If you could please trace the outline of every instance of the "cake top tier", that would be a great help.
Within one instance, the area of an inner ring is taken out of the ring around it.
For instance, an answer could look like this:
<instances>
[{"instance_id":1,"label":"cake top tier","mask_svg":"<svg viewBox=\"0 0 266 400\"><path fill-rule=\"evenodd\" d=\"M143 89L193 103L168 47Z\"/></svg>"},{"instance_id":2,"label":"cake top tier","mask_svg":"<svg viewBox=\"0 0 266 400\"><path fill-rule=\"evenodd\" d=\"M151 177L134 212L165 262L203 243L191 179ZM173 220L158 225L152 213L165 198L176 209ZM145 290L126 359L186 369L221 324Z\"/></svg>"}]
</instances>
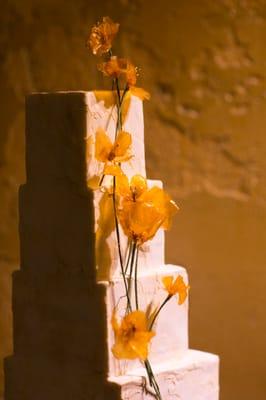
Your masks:
<instances>
[{"instance_id":1,"label":"cake top tier","mask_svg":"<svg viewBox=\"0 0 266 400\"><path fill-rule=\"evenodd\" d=\"M28 96L26 100L26 162L27 180L46 182L67 181L83 186L89 178L99 173L102 167L94 157L95 134L100 127L104 130L113 142L115 134L117 117L116 99L112 91L94 91L88 92L76 91L74 92L36 93ZM123 120L123 129L132 135L132 150L133 158L123 166L126 174L130 176L137 173L145 175L143 112L142 100L129 94L125 100L122 112Z\"/></svg>"}]
</instances>

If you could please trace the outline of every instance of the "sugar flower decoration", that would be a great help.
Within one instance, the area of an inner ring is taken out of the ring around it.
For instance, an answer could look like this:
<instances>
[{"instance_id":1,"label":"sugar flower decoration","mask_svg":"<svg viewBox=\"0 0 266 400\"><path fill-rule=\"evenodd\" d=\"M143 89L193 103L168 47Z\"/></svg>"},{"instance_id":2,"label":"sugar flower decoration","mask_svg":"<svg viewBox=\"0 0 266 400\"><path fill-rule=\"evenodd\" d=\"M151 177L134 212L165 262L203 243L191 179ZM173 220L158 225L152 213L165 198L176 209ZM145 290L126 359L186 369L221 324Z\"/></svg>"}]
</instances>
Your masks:
<instances>
[{"instance_id":1,"label":"sugar flower decoration","mask_svg":"<svg viewBox=\"0 0 266 400\"><path fill-rule=\"evenodd\" d=\"M113 22L111 18L107 17L103 17L102 22L98 22L92 29L90 35L88 39L87 44L91 49L94 55L100 56L106 53L111 49L113 41L119 29L119 24Z\"/></svg>"},{"instance_id":2,"label":"sugar flower decoration","mask_svg":"<svg viewBox=\"0 0 266 400\"><path fill-rule=\"evenodd\" d=\"M112 56L108 61L98 64L98 68L104 75L109 77L114 78L122 77L126 82L129 88L130 87L135 86L137 79L137 73L138 75L137 69L129 60L122 58L117 58L116 56Z\"/></svg>"},{"instance_id":3,"label":"sugar flower decoration","mask_svg":"<svg viewBox=\"0 0 266 400\"><path fill-rule=\"evenodd\" d=\"M188 292L189 288L189 285L186 285L181 275L178 275L175 280L173 276L165 276L162 280L165 290L168 292L169 296L173 296L177 294L178 294L179 298L178 303L180 305L184 303L187 297Z\"/></svg>"},{"instance_id":4,"label":"sugar flower decoration","mask_svg":"<svg viewBox=\"0 0 266 400\"><path fill-rule=\"evenodd\" d=\"M172 217L179 210L176 204L164 190L155 186L149 189L145 178L139 175L134 175L130 182L128 180L125 176L119 176L117 180L117 192L120 199L118 209L118 215L119 221L126 236L135 242L140 245L154 237L159 228L168 229L170 225Z\"/></svg>"},{"instance_id":5,"label":"sugar flower decoration","mask_svg":"<svg viewBox=\"0 0 266 400\"><path fill-rule=\"evenodd\" d=\"M134 311L124 316L119 325L114 312L112 319L112 326L114 331L115 339L115 343L112 349L113 354L116 358L121 359L134 359L138 358L142 360L146 360L148 356L149 344L152 338L156 334L153 332L148 330L148 323L147 318L145 313L141 311Z\"/></svg>"},{"instance_id":6,"label":"sugar flower decoration","mask_svg":"<svg viewBox=\"0 0 266 400\"><path fill-rule=\"evenodd\" d=\"M137 200L143 192L147 190L147 183L146 178L138 174L134 175L131 179L130 182L127 176L121 171L121 173L118 179L117 180L117 194L122 198L123 202L127 201L131 201L133 202Z\"/></svg>"},{"instance_id":7,"label":"sugar flower decoration","mask_svg":"<svg viewBox=\"0 0 266 400\"><path fill-rule=\"evenodd\" d=\"M131 136L128 132L122 131L119 132L113 144L110 139L106 133L103 129L99 129L96 133L95 150L95 158L99 161L105 163L103 174L108 175L117 175L122 173L120 168L118 167L117 163L125 162L131 159L132 155L130 151L132 140Z\"/></svg>"}]
</instances>

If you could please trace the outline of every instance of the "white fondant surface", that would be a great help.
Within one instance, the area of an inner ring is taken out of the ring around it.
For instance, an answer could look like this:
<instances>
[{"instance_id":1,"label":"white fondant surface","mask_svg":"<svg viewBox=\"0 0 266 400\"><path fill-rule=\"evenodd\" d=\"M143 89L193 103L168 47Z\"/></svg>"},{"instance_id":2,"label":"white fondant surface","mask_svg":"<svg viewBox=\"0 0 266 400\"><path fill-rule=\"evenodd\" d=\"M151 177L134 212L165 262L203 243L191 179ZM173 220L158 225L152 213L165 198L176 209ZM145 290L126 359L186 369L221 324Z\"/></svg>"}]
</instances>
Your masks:
<instances>
[{"instance_id":1,"label":"white fondant surface","mask_svg":"<svg viewBox=\"0 0 266 400\"><path fill-rule=\"evenodd\" d=\"M218 356L208 353L193 350L189 350L178 357L171 356L165 363L158 363L154 365L153 370L160 388L161 393L163 400L218 400L219 396L219 360ZM110 376L109 381L113 382L121 387L121 400L151 400L155 398L147 393L144 388L146 383L148 390L153 391L147 384L146 378L146 373L144 368L140 368L132 371L127 375L116 377Z\"/></svg>"},{"instance_id":2,"label":"white fondant surface","mask_svg":"<svg viewBox=\"0 0 266 400\"><path fill-rule=\"evenodd\" d=\"M156 334L152 341L150 349L150 361L154 364L165 361L174 356L179 357L182 353L188 349L188 303L187 299L182 305L178 305L178 297L174 296L165 306L162 310L154 327ZM151 301L154 308L157 307L167 298L167 293L164 289L162 282L163 277L169 275L175 276L182 275L186 284L188 280L186 271L183 267L170 265L163 265L153 269L149 269L141 271L138 277L139 297L139 308L145 312ZM110 350L114 342L113 334L110 324L113 310L116 306L118 316L123 316L126 306L126 302L124 284L121 277L113 280L108 289L108 296L107 300L108 310L108 326L110 327L109 338L109 348ZM110 373L114 375L121 375L126 374L141 365L139 361L121 361L115 360L110 351ZM132 281L132 303L134 307L134 281Z\"/></svg>"}]
</instances>

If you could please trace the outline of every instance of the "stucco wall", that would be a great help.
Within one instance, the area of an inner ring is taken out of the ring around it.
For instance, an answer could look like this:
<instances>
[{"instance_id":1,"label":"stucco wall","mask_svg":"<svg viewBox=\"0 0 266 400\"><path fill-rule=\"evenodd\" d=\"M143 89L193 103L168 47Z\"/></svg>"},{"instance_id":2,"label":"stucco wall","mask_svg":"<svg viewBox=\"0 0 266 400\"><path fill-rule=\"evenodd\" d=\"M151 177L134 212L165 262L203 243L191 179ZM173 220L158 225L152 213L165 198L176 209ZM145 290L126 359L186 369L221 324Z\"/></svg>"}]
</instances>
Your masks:
<instances>
[{"instance_id":1,"label":"stucco wall","mask_svg":"<svg viewBox=\"0 0 266 400\"><path fill-rule=\"evenodd\" d=\"M155 0L106 0L101 2L78 0L71 2L60 0L9 0L1 4L0 24L0 248L0 359L12 352L11 329L11 272L19 266L17 226L17 187L24 179L24 96L27 92L100 88L107 84L96 70L96 60L85 50L84 39L90 26L103 15L109 15L121 23L122 27L117 43L117 51L130 58L141 67L141 85L151 92L152 100L145 105L146 151L149 178L162 178L166 187L179 203L181 210L167 239L167 256L169 261L186 265L191 279L191 301L190 330L191 346L221 354L221 400L264 400L266 395L266 346L265 341L266 319L265 311L266 299L266 140L265 132L266 122L266 0ZM0 372L0 398L4 378Z\"/></svg>"}]
</instances>

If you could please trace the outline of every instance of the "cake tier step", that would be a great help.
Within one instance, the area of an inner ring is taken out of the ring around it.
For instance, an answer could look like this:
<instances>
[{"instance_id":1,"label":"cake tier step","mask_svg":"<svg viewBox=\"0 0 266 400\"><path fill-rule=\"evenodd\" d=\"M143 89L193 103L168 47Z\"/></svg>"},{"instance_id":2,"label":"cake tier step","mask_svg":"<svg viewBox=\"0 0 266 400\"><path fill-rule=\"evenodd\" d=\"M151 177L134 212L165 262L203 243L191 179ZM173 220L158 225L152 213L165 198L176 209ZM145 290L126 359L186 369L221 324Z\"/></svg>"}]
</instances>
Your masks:
<instances>
[{"instance_id":1,"label":"cake tier step","mask_svg":"<svg viewBox=\"0 0 266 400\"><path fill-rule=\"evenodd\" d=\"M116 271L120 270L117 247L117 241L114 222L112 197L104 195L101 191L82 190L68 182L59 181L58 183L28 183L20 186L19 195L19 219L21 262L21 269L42 274L55 273L59 268L76 273L81 270L87 270L93 278L97 273L97 280L110 280ZM153 240L146 243L140 248L138 261L139 269L146 270L164 264L164 231L160 228ZM120 228L120 238L122 253L126 254L128 240ZM162 187L161 181L148 180L149 187L155 186Z\"/></svg>"},{"instance_id":2,"label":"cake tier step","mask_svg":"<svg viewBox=\"0 0 266 400\"><path fill-rule=\"evenodd\" d=\"M82 273L75 275L59 272L45 277L40 277L25 271L20 270L13 273L13 311L14 333L14 352L16 356L31 357L35 354L45 357L57 356L61 358L74 360L76 356L82 359L91 360L91 373L102 363L108 363L109 374L115 376L127 373L141 364L137 361L126 362L114 360L111 351L114 341L111 320L113 311L116 307L118 317L123 315L126 307L124 293L123 281L121 277L117 277L110 283L104 282L96 284L88 279L88 275ZM188 349L188 301L178 306L178 300L175 295L163 309L154 328L156 335L153 339L150 351L150 358L153 363L162 362L169 359L174 353L177 358L184 351ZM181 266L163 265L158 268L140 273L138 277L140 308L145 311L152 300L154 306L160 305L167 295L162 284L162 277L166 275L176 275L181 274L187 283L186 270ZM92 311L98 309L97 313Z\"/></svg>"},{"instance_id":3,"label":"cake tier step","mask_svg":"<svg viewBox=\"0 0 266 400\"><path fill-rule=\"evenodd\" d=\"M193 350L188 350L183 355L178 358L172 358L167 362L158 364L154 366L153 370L160 388L161 394L163 400L218 400L219 396L219 359L216 355L204 352ZM110 377L109 381L117 384L120 388L121 395L120 400L154 400L153 390L149 387L144 368L140 368L133 371L127 375L116 377Z\"/></svg>"},{"instance_id":4,"label":"cake tier step","mask_svg":"<svg viewBox=\"0 0 266 400\"><path fill-rule=\"evenodd\" d=\"M188 299L181 305L178 304L178 296L173 296L160 313L154 328L156 334L152 341L150 352L150 358L152 363L160 363L169 359L174 353L177 358L182 353L188 349ZM162 283L162 277L169 275L174 277L181 275L187 284L188 278L185 268L173 265L162 265L159 267L140 271L138 278L139 306L140 310L146 311L150 304L152 304L152 308L157 307L164 302L167 295ZM111 283L107 288L107 311L108 319L110 322L113 311L116 307L116 314L123 316L126 305L125 291L123 281L121 277L113 278ZM110 351L114 342L113 333L109 322L109 356L110 364L109 369L111 374L116 375L126 374L130 371L141 366L140 361L119 361L114 358ZM132 290L132 303L134 308L134 290ZM131 286L134 287L134 281Z\"/></svg>"},{"instance_id":5,"label":"cake tier step","mask_svg":"<svg viewBox=\"0 0 266 400\"><path fill-rule=\"evenodd\" d=\"M102 91L87 92L79 91L77 92L35 93L26 97L26 169L27 181L44 181L54 182L59 180L70 181L76 184L86 185L87 172L90 178L99 172L99 163L95 159L93 150L87 140L91 135L93 144L98 127L105 130L112 141L115 135L117 114L116 105L116 100L111 91L101 92ZM124 167L125 173L130 176L136 172L145 175L144 134L143 109L143 103L138 97L130 96L127 114L123 126L124 130L132 134L132 152L135 156Z\"/></svg>"}]
</instances>

